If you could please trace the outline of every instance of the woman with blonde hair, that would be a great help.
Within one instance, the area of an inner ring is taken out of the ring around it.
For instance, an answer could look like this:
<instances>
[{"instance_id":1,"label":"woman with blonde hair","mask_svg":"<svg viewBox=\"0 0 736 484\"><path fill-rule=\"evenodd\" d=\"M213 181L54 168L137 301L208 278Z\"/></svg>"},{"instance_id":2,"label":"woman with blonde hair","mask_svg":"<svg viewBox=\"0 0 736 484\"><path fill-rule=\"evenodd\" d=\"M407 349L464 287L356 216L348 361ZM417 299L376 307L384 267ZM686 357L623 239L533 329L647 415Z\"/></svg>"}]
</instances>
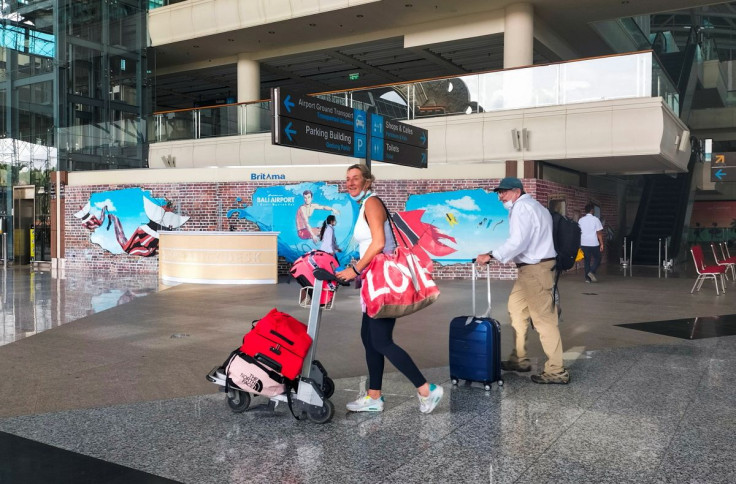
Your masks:
<instances>
[{"instance_id":1,"label":"woman with blonde hair","mask_svg":"<svg viewBox=\"0 0 736 484\"><path fill-rule=\"evenodd\" d=\"M347 404L348 411L383 411L384 399L381 392L384 367L386 358L403 374L408 378L417 389L420 410L423 414L432 412L443 396L443 388L439 385L428 383L407 352L394 343L392 334L396 322L396 318L370 318L365 311L365 303L361 300L363 310L361 332L361 338L365 349L369 378L367 395ZM382 201L375 195L372 189L375 178L365 165L356 164L347 168L346 187L350 197L360 205L360 209L354 230L354 238L359 246L360 259L336 275L340 280L349 281L358 277L368 268L374 257L382 252L389 253L394 250L395 245L387 212Z\"/></svg>"}]
</instances>

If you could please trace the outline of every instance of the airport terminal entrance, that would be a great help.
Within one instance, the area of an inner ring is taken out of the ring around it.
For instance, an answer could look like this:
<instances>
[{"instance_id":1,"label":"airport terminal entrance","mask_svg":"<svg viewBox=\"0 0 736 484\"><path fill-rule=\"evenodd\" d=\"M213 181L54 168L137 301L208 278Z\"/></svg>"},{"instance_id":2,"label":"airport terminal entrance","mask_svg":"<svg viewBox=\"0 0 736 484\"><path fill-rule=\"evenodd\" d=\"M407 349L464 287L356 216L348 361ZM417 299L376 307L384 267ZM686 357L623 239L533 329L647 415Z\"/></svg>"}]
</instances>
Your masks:
<instances>
[{"instance_id":1,"label":"airport terminal entrance","mask_svg":"<svg viewBox=\"0 0 736 484\"><path fill-rule=\"evenodd\" d=\"M16 264L28 265L34 256L35 248L35 234L32 233L34 228L35 214L35 185L13 186L13 258Z\"/></svg>"}]
</instances>

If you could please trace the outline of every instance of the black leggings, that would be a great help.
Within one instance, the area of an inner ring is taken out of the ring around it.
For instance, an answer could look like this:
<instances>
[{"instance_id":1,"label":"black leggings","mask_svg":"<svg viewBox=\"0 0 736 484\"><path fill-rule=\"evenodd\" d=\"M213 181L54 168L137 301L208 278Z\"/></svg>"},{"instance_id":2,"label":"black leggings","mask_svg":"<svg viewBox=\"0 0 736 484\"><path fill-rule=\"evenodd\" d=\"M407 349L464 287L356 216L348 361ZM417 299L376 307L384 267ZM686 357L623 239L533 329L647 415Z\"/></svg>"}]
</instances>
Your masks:
<instances>
[{"instance_id":1,"label":"black leggings","mask_svg":"<svg viewBox=\"0 0 736 484\"><path fill-rule=\"evenodd\" d=\"M407 352L393 342L392 335L396 320L395 318L373 319L363 312L361 332L361 337L366 353L366 358L369 374L369 390L381 390L385 357L418 388L427 382Z\"/></svg>"}]
</instances>

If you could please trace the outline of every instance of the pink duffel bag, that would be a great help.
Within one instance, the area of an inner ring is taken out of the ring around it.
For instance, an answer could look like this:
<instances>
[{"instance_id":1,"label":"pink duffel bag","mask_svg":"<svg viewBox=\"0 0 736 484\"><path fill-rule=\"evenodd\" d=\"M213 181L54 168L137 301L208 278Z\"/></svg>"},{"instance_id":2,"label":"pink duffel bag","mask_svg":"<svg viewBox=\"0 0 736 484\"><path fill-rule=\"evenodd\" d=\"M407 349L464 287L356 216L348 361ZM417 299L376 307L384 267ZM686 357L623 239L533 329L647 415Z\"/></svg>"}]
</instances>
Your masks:
<instances>
[{"instance_id":1,"label":"pink duffel bag","mask_svg":"<svg viewBox=\"0 0 736 484\"><path fill-rule=\"evenodd\" d=\"M259 364L255 359L241 352L235 352L230 359L226 367L226 371L228 382L240 389L247 392L272 397L285 393L286 389L286 380L283 376L268 369Z\"/></svg>"}]
</instances>

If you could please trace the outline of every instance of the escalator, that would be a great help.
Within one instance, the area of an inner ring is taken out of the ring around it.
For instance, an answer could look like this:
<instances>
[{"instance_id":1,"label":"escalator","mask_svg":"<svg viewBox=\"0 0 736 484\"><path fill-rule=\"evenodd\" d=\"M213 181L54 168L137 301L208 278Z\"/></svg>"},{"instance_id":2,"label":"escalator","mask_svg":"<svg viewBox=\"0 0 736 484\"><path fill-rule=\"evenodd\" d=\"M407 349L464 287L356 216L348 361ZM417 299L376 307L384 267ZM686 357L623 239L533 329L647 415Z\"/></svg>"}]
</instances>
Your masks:
<instances>
[{"instance_id":1,"label":"escalator","mask_svg":"<svg viewBox=\"0 0 736 484\"><path fill-rule=\"evenodd\" d=\"M656 37L652 44L656 54L660 61L661 65L675 85L680 97L679 101L680 107L679 117L686 123L689 116L698 79L697 72L698 44L694 33L689 36L686 44L682 50L673 52L657 52L658 41Z\"/></svg>"},{"instance_id":2,"label":"escalator","mask_svg":"<svg viewBox=\"0 0 736 484\"><path fill-rule=\"evenodd\" d=\"M633 228L629 237L633 242L632 260L635 265L659 265L659 240L662 239L663 245L667 237L671 237L668 254L669 258L675 258L679 252L695 164L698 159L697 140L693 139L693 144L687 172L674 175L655 174L645 175L643 191ZM680 119L687 122L692 104L693 97L697 84L698 46L696 36L692 32L684 48L678 51L663 52L662 43L658 41L660 33L652 42L653 46L663 68L675 84L680 96Z\"/></svg>"},{"instance_id":3,"label":"escalator","mask_svg":"<svg viewBox=\"0 0 736 484\"><path fill-rule=\"evenodd\" d=\"M678 174L674 176L658 174L654 175L644 175L645 181L642 195L632 232L629 237L633 242L632 264L641 265L659 265L659 238L664 245L666 237L671 237L668 256L673 259L677 256L682 240L683 229L690 193L694 168L696 163L699 158L697 150L693 149L688 166L688 172Z\"/></svg>"}]
</instances>

